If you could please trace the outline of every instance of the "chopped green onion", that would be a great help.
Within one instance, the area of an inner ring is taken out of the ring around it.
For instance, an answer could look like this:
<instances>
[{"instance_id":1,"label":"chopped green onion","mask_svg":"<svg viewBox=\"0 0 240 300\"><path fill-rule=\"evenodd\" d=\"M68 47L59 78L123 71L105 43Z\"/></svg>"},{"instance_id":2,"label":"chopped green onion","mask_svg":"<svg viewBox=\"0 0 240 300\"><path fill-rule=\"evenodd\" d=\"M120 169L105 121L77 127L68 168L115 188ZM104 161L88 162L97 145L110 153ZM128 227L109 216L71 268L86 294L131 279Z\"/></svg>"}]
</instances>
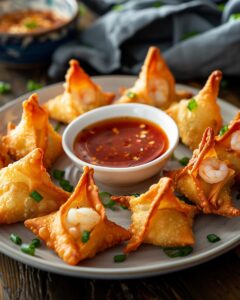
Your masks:
<instances>
[{"instance_id":1,"label":"chopped green onion","mask_svg":"<svg viewBox=\"0 0 240 300\"><path fill-rule=\"evenodd\" d=\"M56 169L54 170L53 171L53 176L55 179L60 180L64 178L65 172L66 171Z\"/></svg>"},{"instance_id":2,"label":"chopped green onion","mask_svg":"<svg viewBox=\"0 0 240 300\"><path fill-rule=\"evenodd\" d=\"M157 8L161 7L163 4L161 1L156 1L153 5L152 7Z\"/></svg>"},{"instance_id":3,"label":"chopped green onion","mask_svg":"<svg viewBox=\"0 0 240 300\"><path fill-rule=\"evenodd\" d=\"M224 125L220 130L219 132L219 136L223 136L228 130L228 125Z\"/></svg>"},{"instance_id":4,"label":"chopped green onion","mask_svg":"<svg viewBox=\"0 0 240 300\"><path fill-rule=\"evenodd\" d=\"M31 245L36 248L41 246L41 242L38 238L34 238L31 243L30 245Z\"/></svg>"},{"instance_id":5,"label":"chopped green onion","mask_svg":"<svg viewBox=\"0 0 240 300\"><path fill-rule=\"evenodd\" d=\"M83 231L82 235L81 240L83 243L87 243L90 237L90 232L88 231Z\"/></svg>"},{"instance_id":6,"label":"chopped green onion","mask_svg":"<svg viewBox=\"0 0 240 300\"><path fill-rule=\"evenodd\" d=\"M120 4L117 4L113 6L112 9L114 11L122 11L124 8L124 6Z\"/></svg>"},{"instance_id":7,"label":"chopped green onion","mask_svg":"<svg viewBox=\"0 0 240 300\"><path fill-rule=\"evenodd\" d=\"M138 193L134 193L132 194L131 195L131 196L138 197L141 195Z\"/></svg>"},{"instance_id":8,"label":"chopped green onion","mask_svg":"<svg viewBox=\"0 0 240 300\"><path fill-rule=\"evenodd\" d=\"M207 234L207 239L210 243L214 243L220 241L221 240L220 237L216 236L218 235L213 234L209 234L208 236Z\"/></svg>"},{"instance_id":9,"label":"chopped green onion","mask_svg":"<svg viewBox=\"0 0 240 300\"><path fill-rule=\"evenodd\" d=\"M178 196L179 199L187 204L192 205L194 205L194 203L193 203L186 197L182 195Z\"/></svg>"},{"instance_id":10,"label":"chopped green onion","mask_svg":"<svg viewBox=\"0 0 240 300\"><path fill-rule=\"evenodd\" d=\"M104 206L104 207L108 208L113 209L114 205L115 207L116 202L111 199L111 195L112 196L110 193L106 192L99 192L99 196Z\"/></svg>"},{"instance_id":11,"label":"chopped green onion","mask_svg":"<svg viewBox=\"0 0 240 300\"><path fill-rule=\"evenodd\" d=\"M15 234L11 234L10 236L10 240L17 245L21 245L22 244L22 240L19 236Z\"/></svg>"},{"instance_id":12,"label":"chopped green onion","mask_svg":"<svg viewBox=\"0 0 240 300\"><path fill-rule=\"evenodd\" d=\"M217 5L218 9L222 12L223 12L226 4L225 3L221 3Z\"/></svg>"},{"instance_id":13,"label":"chopped green onion","mask_svg":"<svg viewBox=\"0 0 240 300\"><path fill-rule=\"evenodd\" d=\"M40 202L43 198L43 196L39 193L37 191L33 191L30 193L30 197L32 197L36 202Z\"/></svg>"},{"instance_id":14,"label":"chopped green onion","mask_svg":"<svg viewBox=\"0 0 240 300\"><path fill-rule=\"evenodd\" d=\"M187 107L191 112L195 109L196 109L198 105L196 100L194 99L196 98L193 98L189 100Z\"/></svg>"},{"instance_id":15,"label":"chopped green onion","mask_svg":"<svg viewBox=\"0 0 240 300\"><path fill-rule=\"evenodd\" d=\"M37 22L33 21L29 21L24 24L26 28L30 29L34 29L38 27L38 26Z\"/></svg>"},{"instance_id":16,"label":"chopped green onion","mask_svg":"<svg viewBox=\"0 0 240 300\"><path fill-rule=\"evenodd\" d=\"M66 191L68 192L72 192L73 191L73 187L69 182L69 181L64 179L60 179L59 182L60 186Z\"/></svg>"},{"instance_id":17,"label":"chopped green onion","mask_svg":"<svg viewBox=\"0 0 240 300\"><path fill-rule=\"evenodd\" d=\"M34 256L35 252L35 247L31 244L22 244L21 247L21 251L29 255Z\"/></svg>"},{"instance_id":18,"label":"chopped green onion","mask_svg":"<svg viewBox=\"0 0 240 300\"><path fill-rule=\"evenodd\" d=\"M240 20L240 13L235 13L231 15L229 19L231 21L235 21Z\"/></svg>"},{"instance_id":19,"label":"chopped green onion","mask_svg":"<svg viewBox=\"0 0 240 300\"><path fill-rule=\"evenodd\" d=\"M130 90L127 94L127 97L131 99L133 99L137 97L137 94L131 91Z\"/></svg>"},{"instance_id":20,"label":"chopped green onion","mask_svg":"<svg viewBox=\"0 0 240 300\"><path fill-rule=\"evenodd\" d=\"M191 246L186 246L184 247L172 247L164 248L163 250L166 255L171 258L182 257L186 256L192 253L193 249Z\"/></svg>"},{"instance_id":21,"label":"chopped green onion","mask_svg":"<svg viewBox=\"0 0 240 300\"><path fill-rule=\"evenodd\" d=\"M84 16L87 14L87 10L86 6L82 3L79 3L78 10L79 8L79 14L80 16Z\"/></svg>"},{"instance_id":22,"label":"chopped green onion","mask_svg":"<svg viewBox=\"0 0 240 300\"><path fill-rule=\"evenodd\" d=\"M118 254L120 255L115 255L114 258L114 262L119 263L120 262L124 262L126 260L127 256L126 254Z\"/></svg>"},{"instance_id":23,"label":"chopped green onion","mask_svg":"<svg viewBox=\"0 0 240 300\"><path fill-rule=\"evenodd\" d=\"M125 210L126 209L128 209L128 207L122 204L121 207L121 208Z\"/></svg>"},{"instance_id":24,"label":"chopped green onion","mask_svg":"<svg viewBox=\"0 0 240 300\"><path fill-rule=\"evenodd\" d=\"M4 94L10 92L11 90L11 85L8 83L0 81L0 94Z\"/></svg>"},{"instance_id":25,"label":"chopped green onion","mask_svg":"<svg viewBox=\"0 0 240 300\"><path fill-rule=\"evenodd\" d=\"M27 83L27 89L29 92L37 90L43 87L43 84L37 83L37 82L33 80L29 80Z\"/></svg>"},{"instance_id":26,"label":"chopped green onion","mask_svg":"<svg viewBox=\"0 0 240 300\"><path fill-rule=\"evenodd\" d=\"M186 157L182 157L184 158L179 159L179 163L183 166L187 166L189 162L190 158Z\"/></svg>"},{"instance_id":27,"label":"chopped green onion","mask_svg":"<svg viewBox=\"0 0 240 300\"><path fill-rule=\"evenodd\" d=\"M57 133L59 131L63 124L60 122L58 122L55 127L54 129Z\"/></svg>"},{"instance_id":28,"label":"chopped green onion","mask_svg":"<svg viewBox=\"0 0 240 300\"><path fill-rule=\"evenodd\" d=\"M196 31L191 31L189 32L188 32L182 35L181 40L182 41L184 41L196 36L197 35L200 33Z\"/></svg>"}]
</instances>

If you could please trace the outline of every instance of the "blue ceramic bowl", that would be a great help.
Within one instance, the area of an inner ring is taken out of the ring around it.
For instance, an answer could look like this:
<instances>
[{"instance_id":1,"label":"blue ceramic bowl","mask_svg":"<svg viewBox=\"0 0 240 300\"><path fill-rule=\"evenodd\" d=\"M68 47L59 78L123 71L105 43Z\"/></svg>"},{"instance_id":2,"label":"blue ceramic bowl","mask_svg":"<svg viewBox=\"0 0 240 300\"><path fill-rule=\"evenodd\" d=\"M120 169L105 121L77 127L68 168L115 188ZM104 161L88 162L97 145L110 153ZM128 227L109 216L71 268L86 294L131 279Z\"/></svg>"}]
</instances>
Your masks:
<instances>
[{"instance_id":1,"label":"blue ceramic bowl","mask_svg":"<svg viewBox=\"0 0 240 300\"><path fill-rule=\"evenodd\" d=\"M78 5L76 0L23 0L19 1L5 0L0 2L0 17L5 13L18 10L33 9L41 9L50 10L56 13L60 13L66 20L64 23L57 27L39 32L26 33L22 34L4 33L0 33L0 62L11 65L24 65L46 63L50 60L55 49L74 38L77 31L76 27L78 14Z\"/></svg>"}]
</instances>

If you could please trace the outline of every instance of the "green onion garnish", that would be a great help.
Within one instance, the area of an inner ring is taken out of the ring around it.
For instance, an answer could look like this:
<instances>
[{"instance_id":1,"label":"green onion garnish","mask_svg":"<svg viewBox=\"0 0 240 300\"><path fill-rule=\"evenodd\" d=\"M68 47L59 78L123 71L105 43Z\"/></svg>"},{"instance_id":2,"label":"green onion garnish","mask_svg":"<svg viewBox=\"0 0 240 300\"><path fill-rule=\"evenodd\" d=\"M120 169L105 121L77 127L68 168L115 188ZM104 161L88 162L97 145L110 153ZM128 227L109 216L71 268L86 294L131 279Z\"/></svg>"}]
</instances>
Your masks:
<instances>
[{"instance_id":1,"label":"green onion garnish","mask_svg":"<svg viewBox=\"0 0 240 300\"><path fill-rule=\"evenodd\" d=\"M186 203L186 204L193 205L195 204L193 203L186 197L182 195L178 195L180 196L177 196L179 200L180 200Z\"/></svg>"},{"instance_id":2,"label":"green onion garnish","mask_svg":"<svg viewBox=\"0 0 240 300\"><path fill-rule=\"evenodd\" d=\"M56 169L54 170L53 171L53 176L55 179L60 180L64 178L65 172L66 171Z\"/></svg>"},{"instance_id":3,"label":"green onion garnish","mask_svg":"<svg viewBox=\"0 0 240 300\"><path fill-rule=\"evenodd\" d=\"M78 8L80 17L81 16L85 16L87 14L87 10L86 6L82 3L79 3Z\"/></svg>"},{"instance_id":4,"label":"green onion garnish","mask_svg":"<svg viewBox=\"0 0 240 300\"><path fill-rule=\"evenodd\" d=\"M36 248L41 246L41 242L38 238L34 238L31 243L30 245L31 245Z\"/></svg>"},{"instance_id":5,"label":"green onion garnish","mask_svg":"<svg viewBox=\"0 0 240 300\"><path fill-rule=\"evenodd\" d=\"M38 27L38 24L34 21L29 21L25 23L24 26L29 29L34 29Z\"/></svg>"},{"instance_id":6,"label":"green onion garnish","mask_svg":"<svg viewBox=\"0 0 240 300\"><path fill-rule=\"evenodd\" d=\"M21 247L21 251L29 255L30 255L34 256L35 252L35 247L31 244L22 244Z\"/></svg>"},{"instance_id":7,"label":"green onion garnish","mask_svg":"<svg viewBox=\"0 0 240 300\"><path fill-rule=\"evenodd\" d=\"M123 210L128 209L128 207L122 204L123 205L120 205L122 209L125 209Z\"/></svg>"},{"instance_id":8,"label":"green onion garnish","mask_svg":"<svg viewBox=\"0 0 240 300\"><path fill-rule=\"evenodd\" d=\"M223 136L228 130L228 125L224 125L220 130L219 132L219 136Z\"/></svg>"},{"instance_id":9,"label":"green onion garnish","mask_svg":"<svg viewBox=\"0 0 240 300\"><path fill-rule=\"evenodd\" d=\"M179 163L183 166L187 166L189 162L190 158L186 157L182 157L184 158L179 159Z\"/></svg>"},{"instance_id":10,"label":"green onion garnish","mask_svg":"<svg viewBox=\"0 0 240 300\"><path fill-rule=\"evenodd\" d=\"M33 191L30 193L30 197L32 197L36 202L40 202L43 198L43 196L39 193L37 191Z\"/></svg>"},{"instance_id":11,"label":"green onion garnish","mask_svg":"<svg viewBox=\"0 0 240 300\"><path fill-rule=\"evenodd\" d=\"M217 4L218 9L222 12L223 12L225 7L226 3L219 3L221 4Z\"/></svg>"},{"instance_id":12,"label":"green onion garnish","mask_svg":"<svg viewBox=\"0 0 240 300\"><path fill-rule=\"evenodd\" d=\"M4 94L10 92L11 90L11 85L8 83L0 81L0 94Z\"/></svg>"},{"instance_id":13,"label":"green onion garnish","mask_svg":"<svg viewBox=\"0 0 240 300\"><path fill-rule=\"evenodd\" d=\"M120 4L115 4L117 5L112 6L112 10L115 11L122 11L124 8L124 6Z\"/></svg>"},{"instance_id":14,"label":"green onion garnish","mask_svg":"<svg viewBox=\"0 0 240 300\"><path fill-rule=\"evenodd\" d=\"M216 236L218 235L213 234L209 234L208 236L207 234L207 239L210 243L214 243L220 241L221 240L220 237Z\"/></svg>"},{"instance_id":15,"label":"green onion garnish","mask_svg":"<svg viewBox=\"0 0 240 300\"><path fill-rule=\"evenodd\" d=\"M130 90L127 94L127 97L131 99L132 99L136 98L137 94L131 91Z\"/></svg>"},{"instance_id":16,"label":"green onion garnish","mask_svg":"<svg viewBox=\"0 0 240 300\"><path fill-rule=\"evenodd\" d=\"M22 244L22 240L19 236L15 234L11 234L10 236L10 240L17 245L21 245Z\"/></svg>"},{"instance_id":17,"label":"green onion garnish","mask_svg":"<svg viewBox=\"0 0 240 300\"><path fill-rule=\"evenodd\" d=\"M87 243L90 237L90 232L88 231L83 231L82 235L81 240L83 243Z\"/></svg>"},{"instance_id":18,"label":"green onion garnish","mask_svg":"<svg viewBox=\"0 0 240 300\"><path fill-rule=\"evenodd\" d=\"M157 8L161 7L163 4L161 1L158 1L154 3L152 7Z\"/></svg>"},{"instance_id":19,"label":"green onion garnish","mask_svg":"<svg viewBox=\"0 0 240 300\"><path fill-rule=\"evenodd\" d=\"M182 257L186 256L192 253L193 249L191 246L186 246L184 247L172 247L164 248L163 250L166 255L171 258Z\"/></svg>"},{"instance_id":20,"label":"green onion garnish","mask_svg":"<svg viewBox=\"0 0 240 300\"><path fill-rule=\"evenodd\" d=\"M182 41L184 41L196 36L200 33L196 31L191 31L189 32L188 32L182 35L181 40Z\"/></svg>"},{"instance_id":21,"label":"green onion garnish","mask_svg":"<svg viewBox=\"0 0 240 300\"><path fill-rule=\"evenodd\" d=\"M27 89L29 92L37 90L43 87L43 84L37 83L37 82L33 80L29 80L27 83Z\"/></svg>"},{"instance_id":22,"label":"green onion garnish","mask_svg":"<svg viewBox=\"0 0 240 300\"><path fill-rule=\"evenodd\" d=\"M134 193L132 194L131 195L131 196L138 197L141 195L138 193Z\"/></svg>"},{"instance_id":23,"label":"green onion garnish","mask_svg":"<svg viewBox=\"0 0 240 300\"><path fill-rule=\"evenodd\" d=\"M68 192L72 192L73 191L73 187L69 182L69 181L64 179L60 179L59 182L60 186L66 191Z\"/></svg>"},{"instance_id":24,"label":"green onion garnish","mask_svg":"<svg viewBox=\"0 0 240 300\"><path fill-rule=\"evenodd\" d=\"M229 19L229 20L233 21L240 20L240 13L235 13L231 15Z\"/></svg>"},{"instance_id":25,"label":"green onion garnish","mask_svg":"<svg viewBox=\"0 0 240 300\"><path fill-rule=\"evenodd\" d=\"M193 98L189 100L187 107L191 112L195 109L196 109L198 105L196 100Z\"/></svg>"},{"instance_id":26,"label":"green onion garnish","mask_svg":"<svg viewBox=\"0 0 240 300\"><path fill-rule=\"evenodd\" d=\"M104 207L108 208L113 209L114 205L115 207L116 202L111 199L111 195L112 196L110 193L106 192L99 192L99 196L104 206Z\"/></svg>"},{"instance_id":27,"label":"green onion garnish","mask_svg":"<svg viewBox=\"0 0 240 300\"><path fill-rule=\"evenodd\" d=\"M119 263L120 262L124 262L126 260L127 256L126 254L118 254L120 255L115 255L114 258L114 262Z\"/></svg>"},{"instance_id":28,"label":"green onion garnish","mask_svg":"<svg viewBox=\"0 0 240 300\"><path fill-rule=\"evenodd\" d=\"M58 122L54 128L55 131L58 132L62 126L63 124L60 122Z\"/></svg>"}]
</instances>

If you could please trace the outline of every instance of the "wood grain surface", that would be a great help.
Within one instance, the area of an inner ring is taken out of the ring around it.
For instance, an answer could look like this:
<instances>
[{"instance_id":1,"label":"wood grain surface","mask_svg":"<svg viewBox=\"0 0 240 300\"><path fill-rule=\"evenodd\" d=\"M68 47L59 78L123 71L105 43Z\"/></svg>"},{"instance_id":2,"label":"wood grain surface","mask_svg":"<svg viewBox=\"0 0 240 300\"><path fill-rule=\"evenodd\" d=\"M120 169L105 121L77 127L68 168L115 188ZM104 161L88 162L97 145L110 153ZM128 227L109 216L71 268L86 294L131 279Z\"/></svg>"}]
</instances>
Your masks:
<instances>
[{"instance_id":1,"label":"wood grain surface","mask_svg":"<svg viewBox=\"0 0 240 300\"><path fill-rule=\"evenodd\" d=\"M222 256L199 266L175 273L143 279L131 280L118 280L112 281L92 280L63 276L38 270L11 259L4 255L0 254L0 300L72 300L77 299L86 300L95 299L93 300L109 299L120 300L124 299L155 300L159 299L164 300L209 300L236 300L240 299L240 248L236 248ZM39 68L27 70L21 70L7 69L0 65L0 81L6 81L12 84L12 92L5 95L0 95L0 105L6 103L27 91L26 86L28 80L32 79L45 84L50 83L46 75L46 68ZM227 88L221 89L220 97L240 107L240 92L239 79L229 79L227 83ZM202 86L202 81L186 83L198 88Z\"/></svg>"}]
</instances>

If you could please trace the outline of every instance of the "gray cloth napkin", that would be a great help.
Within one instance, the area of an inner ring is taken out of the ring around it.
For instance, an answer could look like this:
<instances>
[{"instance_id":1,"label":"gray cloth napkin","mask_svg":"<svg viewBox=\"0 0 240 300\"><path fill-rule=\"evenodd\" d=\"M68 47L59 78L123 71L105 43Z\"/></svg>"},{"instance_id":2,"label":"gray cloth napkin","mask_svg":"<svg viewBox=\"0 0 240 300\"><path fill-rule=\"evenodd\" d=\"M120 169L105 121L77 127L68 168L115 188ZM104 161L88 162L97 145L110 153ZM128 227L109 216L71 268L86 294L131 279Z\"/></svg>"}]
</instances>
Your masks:
<instances>
[{"instance_id":1,"label":"gray cloth napkin","mask_svg":"<svg viewBox=\"0 0 240 300\"><path fill-rule=\"evenodd\" d=\"M215 69L221 69L225 75L240 75L240 20L231 21L225 16L226 23L222 23L222 13L214 2L205 0L183 1L163 1L129 0L108 11L98 19L92 26L81 33L76 41L58 48L54 55L49 71L49 76L55 79L62 77L68 66L68 62L71 58L75 58L85 65L89 65L99 73L128 73L137 74L139 71L149 46L154 45L159 47L172 71L177 79L189 79L208 76ZM230 5L234 0L229 2L226 6Z\"/></svg>"}]
</instances>

